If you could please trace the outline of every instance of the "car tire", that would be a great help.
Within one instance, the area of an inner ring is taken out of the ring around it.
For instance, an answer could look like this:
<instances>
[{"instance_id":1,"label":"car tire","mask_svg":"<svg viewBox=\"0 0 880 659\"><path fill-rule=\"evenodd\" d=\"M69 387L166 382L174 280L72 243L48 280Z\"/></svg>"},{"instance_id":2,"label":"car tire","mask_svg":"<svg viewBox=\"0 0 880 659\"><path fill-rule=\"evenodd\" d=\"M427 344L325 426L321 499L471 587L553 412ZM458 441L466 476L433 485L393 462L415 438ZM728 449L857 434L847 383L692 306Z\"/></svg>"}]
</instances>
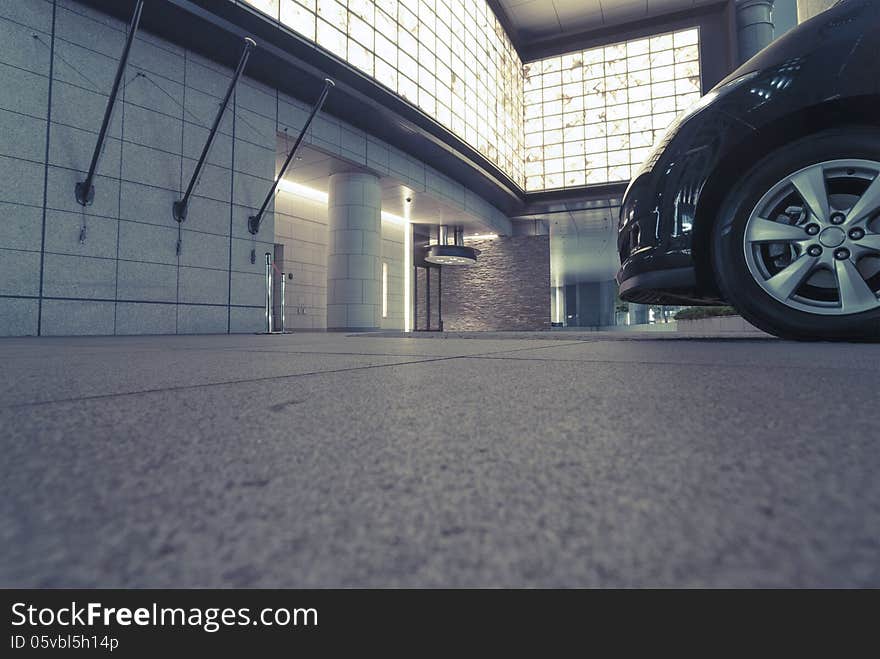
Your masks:
<instances>
[{"instance_id":1,"label":"car tire","mask_svg":"<svg viewBox=\"0 0 880 659\"><path fill-rule=\"evenodd\" d=\"M729 193L722 204L712 233L711 260L717 283L726 300L751 324L778 337L799 340L880 340L880 299L872 305L869 293L880 291L880 275L870 274L880 265L880 253L874 258L873 247L880 239L880 220L877 215L859 220L869 237L854 243L853 221L863 214L855 210L860 195L873 199L876 188L868 195L857 191L871 185L872 162L877 164L875 178L880 187L880 130L865 128L841 128L814 134L777 149L755 164ZM773 243L761 240L772 234L758 232L776 200L779 209L795 198L802 203L787 207L796 218L778 214L770 231L786 233L785 242ZM810 176L818 176L826 193L824 211L819 196L799 192L811 188L802 182ZM783 279L793 281L802 274L784 275L787 268L809 273L801 283L788 285ZM863 271L864 289L852 275ZM803 241L796 232L804 230ZM855 202L847 212L845 204ZM841 224L836 230L831 222Z\"/></svg>"}]
</instances>

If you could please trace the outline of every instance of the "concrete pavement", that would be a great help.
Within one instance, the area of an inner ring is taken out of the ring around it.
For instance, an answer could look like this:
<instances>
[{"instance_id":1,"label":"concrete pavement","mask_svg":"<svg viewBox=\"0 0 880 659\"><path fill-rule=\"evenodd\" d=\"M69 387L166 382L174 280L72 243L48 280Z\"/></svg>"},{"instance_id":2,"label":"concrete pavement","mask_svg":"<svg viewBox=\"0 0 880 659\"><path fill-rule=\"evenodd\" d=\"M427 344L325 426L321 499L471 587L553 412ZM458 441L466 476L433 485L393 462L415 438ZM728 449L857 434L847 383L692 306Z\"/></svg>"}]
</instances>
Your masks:
<instances>
[{"instance_id":1,"label":"concrete pavement","mask_svg":"<svg viewBox=\"0 0 880 659\"><path fill-rule=\"evenodd\" d=\"M682 340L674 335L546 333L531 335L436 339L333 335L8 339L0 341L0 585L32 587L641 586L880 586L880 434L877 430L880 346L792 343L773 340Z\"/></svg>"}]
</instances>

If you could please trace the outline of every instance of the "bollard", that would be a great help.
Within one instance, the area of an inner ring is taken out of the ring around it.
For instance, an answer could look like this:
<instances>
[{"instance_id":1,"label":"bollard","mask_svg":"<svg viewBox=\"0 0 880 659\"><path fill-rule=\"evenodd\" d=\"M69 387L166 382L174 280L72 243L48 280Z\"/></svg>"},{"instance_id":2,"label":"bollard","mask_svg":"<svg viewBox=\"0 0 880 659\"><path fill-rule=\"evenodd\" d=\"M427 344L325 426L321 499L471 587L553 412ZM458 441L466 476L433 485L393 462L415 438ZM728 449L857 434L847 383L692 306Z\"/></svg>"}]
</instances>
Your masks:
<instances>
[{"instance_id":1,"label":"bollard","mask_svg":"<svg viewBox=\"0 0 880 659\"><path fill-rule=\"evenodd\" d=\"M271 253L267 252L265 253L266 263L266 334L272 334L272 302L272 270Z\"/></svg>"},{"instance_id":2,"label":"bollard","mask_svg":"<svg viewBox=\"0 0 880 659\"><path fill-rule=\"evenodd\" d=\"M281 272L281 318L280 320L281 326L280 330L282 334L285 332L285 320L286 286L286 273Z\"/></svg>"}]
</instances>

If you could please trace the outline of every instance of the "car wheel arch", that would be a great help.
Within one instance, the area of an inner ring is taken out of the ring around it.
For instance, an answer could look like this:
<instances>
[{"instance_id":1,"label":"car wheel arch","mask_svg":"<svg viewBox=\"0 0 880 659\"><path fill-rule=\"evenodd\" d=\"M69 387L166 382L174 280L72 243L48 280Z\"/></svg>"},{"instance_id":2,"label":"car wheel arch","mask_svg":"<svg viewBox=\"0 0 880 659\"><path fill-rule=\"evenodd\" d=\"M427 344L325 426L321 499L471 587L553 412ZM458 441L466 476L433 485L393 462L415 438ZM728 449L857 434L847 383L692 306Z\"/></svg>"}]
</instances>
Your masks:
<instances>
[{"instance_id":1,"label":"car wheel arch","mask_svg":"<svg viewBox=\"0 0 880 659\"><path fill-rule=\"evenodd\" d=\"M711 261L712 236L716 220L722 211L722 205L733 189L730 185L731 180L735 180L765 157L786 144L832 128L853 128L880 129L880 115L876 112L880 99L880 94L842 99L834 99L778 117L763 125L723 155L704 184L699 196L695 214L692 254L698 281L704 294L720 296L720 290L716 280Z\"/></svg>"}]
</instances>

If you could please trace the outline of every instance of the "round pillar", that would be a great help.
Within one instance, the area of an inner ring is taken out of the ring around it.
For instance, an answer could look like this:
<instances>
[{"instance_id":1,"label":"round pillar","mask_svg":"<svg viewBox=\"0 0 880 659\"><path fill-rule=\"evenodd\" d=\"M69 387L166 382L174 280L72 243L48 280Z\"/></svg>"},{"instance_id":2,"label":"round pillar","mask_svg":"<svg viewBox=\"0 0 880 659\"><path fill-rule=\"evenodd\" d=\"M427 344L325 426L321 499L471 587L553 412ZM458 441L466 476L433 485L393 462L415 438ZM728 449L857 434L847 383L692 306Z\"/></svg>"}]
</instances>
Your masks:
<instances>
[{"instance_id":1,"label":"round pillar","mask_svg":"<svg viewBox=\"0 0 880 659\"><path fill-rule=\"evenodd\" d=\"M797 11L798 23L801 23L809 19L834 5L837 0L797 0Z\"/></svg>"},{"instance_id":2,"label":"round pillar","mask_svg":"<svg viewBox=\"0 0 880 659\"><path fill-rule=\"evenodd\" d=\"M737 0L736 6L737 37L739 62L743 63L768 45L774 39L774 27L772 14L773 0Z\"/></svg>"},{"instance_id":3,"label":"round pillar","mask_svg":"<svg viewBox=\"0 0 880 659\"><path fill-rule=\"evenodd\" d=\"M330 176L328 202L329 239L327 297L327 330L363 331L379 329L380 319L380 302L381 208L381 191L378 177L364 173L340 173Z\"/></svg>"}]
</instances>

